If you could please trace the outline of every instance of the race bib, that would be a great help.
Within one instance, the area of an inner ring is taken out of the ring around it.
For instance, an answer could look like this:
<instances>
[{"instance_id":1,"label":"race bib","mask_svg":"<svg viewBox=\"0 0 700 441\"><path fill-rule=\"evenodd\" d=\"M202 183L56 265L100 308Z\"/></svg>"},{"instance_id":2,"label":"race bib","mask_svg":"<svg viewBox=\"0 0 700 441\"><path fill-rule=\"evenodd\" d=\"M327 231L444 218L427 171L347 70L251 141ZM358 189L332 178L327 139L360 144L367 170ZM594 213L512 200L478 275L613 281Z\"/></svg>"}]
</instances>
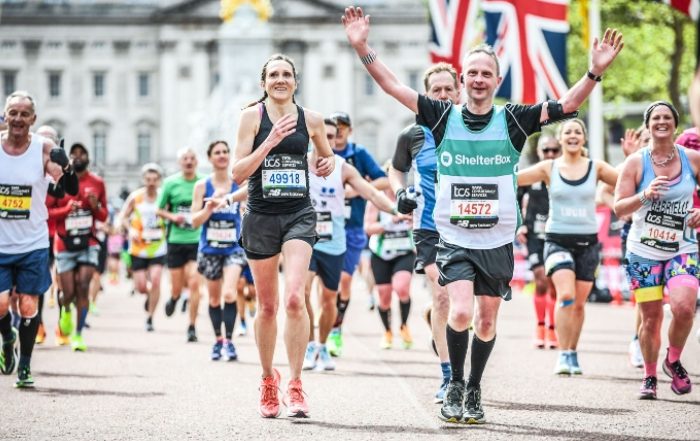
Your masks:
<instances>
[{"instance_id":1,"label":"race bib","mask_svg":"<svg viewBox=\"0 0 700 441\"><path fill-rule=\"evenodd\" d=\"M331 212L316 212L316 232L319 237L319 242L324 242L332 240L333 228L333 224L332 219Z\"/></svg>"},{"instance_id":2,"label":"race bib","mask_svg":"<svg viewBox=\"0 0 700 441\"><path fill-rule=\"evenodd\" d=\"M206 239L209 246L215 248L227 248L232 246L236 241L237 235L236 226L234 221L220 220L210 220L207 225Z\"/></svg>"},{"instance_id":3,"label":"race bib","mask_svg":"<svg viewBox=\"0 0 700 441\"><path fill-rule=\"evenodd\" d=\"M498 222L499 205L497 184L452 184L451 191L450 218L450 223L466 229L486 229L494 227Z\"/></svg>"},{"instance_id":4,"label":"race bib","mask_svg":"<svg viewBox=\"0 0 700 441\"><path fill-rule=\"evenodd\" d=\"M543 239L545 238L545 231L547 216L543 215L537 214L533 224L533 232L538 238Z\"/></svg>"},{"instance_id":5,"label":"race bib","mask_svg":"<svg viewBox=\"0 0 700 441\"><path fill-rule=\"evenodd\" d=\"M650 210L647 214L644 220L643 231L640 240L641 243L655 249L666 252L676 252L679 250L680 242L683 237L683 233L685 225L683 216L667 214L663 212Z\"/></svg>"},{"instance_id":6,"label":"race bib","mask_svg":"<svg viewBox=\"0 0 700 441\"><path fill-rule=\"evenodd\" d=\"M77 210L69 215L65 220L65 228L68 235L73 236L84 234L85 230L90 230L93 224L93 218L90 212L85 210Z\"/></svg>"},{"instance_id":7,"label":"race bib","mask_svg":"<svg viewBox=\"0 0 700 441\"><path fill-rule=\"evenodd\" d=\"M0 219L9 220L25 220L29 219L30 215L32 188L31 186L15 185L10 185L0 184Z\"/></svg>"},{"instance_id":8,"label":"race bib","mask_svg":"<svg viewBox=\"0 0 700 441\"><path fill-rule=\"evenodd\" d=\"M180 205L176 207L176 214L185 216L185 223L179 228L188 229L193 229L192 224L192 220L191 205Z\"/></svg>"},{"instance_id":9,"label":"race bib","mask_svg":"<svg viewBox=\"0 0 700 441\"><path fill-rule=\"evenodd\" d=\"M162 240L164 237L164 231L162 227L159 222L158 218L154 215L146 217L147 221L144 223L144 227L142 232L141 237L144 242L154 242Z\"/></svg>"},{"instance_id":10,"label":"race bib","mask_svg":"<svg viewBox=\"0 0 700 441\"><path fill-rule=\"evenodd\" d=\"M282 154L274 154L266 157L263 162L262 173L262 189L264 198L301 198L305 197L307 193L306 170L306 160L304 155Z\"/></svg>"},{"instance_id":11,"label":"race bib","mask_svg":"<svg viewBox=\"0 0 700 441\"><path fill-rule=\"evenodd\" d=\"M162 240L163 236L163 230L160 228L145 228L142 232L141 236L143 241L148 242L154 242Z\"/></svg>"},{"instance_id":12,"label":"race bib","mask_svg":"<svg viewBox=\"0 0 700 441\"><path fill-rule=\"evenodd\" d=\"M412 241L408 230L405 231L385 232L383 238L383 248L386 253L394 253L398 254L403 252L412 251L413 247Z\"/></svg>"}]
</instances>

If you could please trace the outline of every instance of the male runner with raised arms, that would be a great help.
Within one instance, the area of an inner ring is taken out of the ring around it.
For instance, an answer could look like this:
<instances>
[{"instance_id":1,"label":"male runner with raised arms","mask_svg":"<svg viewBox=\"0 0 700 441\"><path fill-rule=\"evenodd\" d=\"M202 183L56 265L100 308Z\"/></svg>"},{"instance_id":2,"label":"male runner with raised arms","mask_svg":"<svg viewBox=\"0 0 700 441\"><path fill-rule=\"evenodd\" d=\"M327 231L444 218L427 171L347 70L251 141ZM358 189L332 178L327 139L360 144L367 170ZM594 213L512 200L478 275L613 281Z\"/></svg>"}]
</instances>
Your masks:
<instances>
[{"instance_id":1,"label":"male runner with raised arms","mask_svg":"<svg viewBox=\"0 0 700 441\"><path fill-rule=\"evenodd\" d=\"M425 97L403 84L368 45L369 16L365 16L361 8L348 7L342 19L347 37L368 72L383 90L418 115L418 122L430 128L435 139L438 161L435 219L440 238L437 260L440 284L446 286L450 301L447 335L452 374L439 416L447 422L479 423L485 421L481 402L481 378L495 341L497 313L502 299L510 299L510 284L514 266L512 244L519 219L514 176L521 151L528 135L540 130L542 124L571 117L600 80L601 76L622 48L622 35L615 31L607 30L601 43L596 39L591 50L591 69L558 101L553 100L532 106L515 105L493 106L495 89L501 81L498 59L490 46L481 46L470 50L463 59L463 79L467 100L463 107ZM465 385L464 366L469 338L468 329L474 316L474 324L469 382Z\"/></svg>"}]
</instances>

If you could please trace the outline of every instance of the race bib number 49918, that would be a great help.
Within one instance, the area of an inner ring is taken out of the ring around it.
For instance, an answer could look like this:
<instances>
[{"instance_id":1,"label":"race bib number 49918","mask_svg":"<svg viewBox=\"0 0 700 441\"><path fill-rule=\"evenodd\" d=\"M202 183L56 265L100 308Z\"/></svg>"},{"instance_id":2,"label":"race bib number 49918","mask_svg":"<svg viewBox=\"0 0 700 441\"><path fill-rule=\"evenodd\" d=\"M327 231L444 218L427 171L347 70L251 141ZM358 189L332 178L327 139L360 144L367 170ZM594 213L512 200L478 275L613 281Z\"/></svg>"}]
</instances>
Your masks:
<instances>
[{"instance_id":1,"label":"race bib number 49918","mask_svg":"<svg viewBox=\"0 0 700 441\"><path fill-rule=\"evenodd\" d=\"M451 189L450 214L450 223L466 229L486 229L494 227L498 222L499 207L498 192L498 184L452 184Z\"/></svg>"},{"instance_id":2,"label":"race bib number 49918","mask_svg":"<svg viewBox=\"0 0 700 441\"><path fill-rule=\"evenodd\" d=\"M306 160L304 155L282 154L274 154L266 157L263 162L262 173L262 189L264 198L302 198L306 196L307 189L306 174Z\"/></svg>"},{"instance_id":3,"label":"race bib number 49918","mask_svg":"<svg viewBox=\"0 0 700 441\"><path fill-rule=\"evenodd\" d=\"M8 185L0 184L0 219L11 220L24 220L29 219L30 213L32 190L32 186L14 185Z\"/></svg>"}]
</instances>

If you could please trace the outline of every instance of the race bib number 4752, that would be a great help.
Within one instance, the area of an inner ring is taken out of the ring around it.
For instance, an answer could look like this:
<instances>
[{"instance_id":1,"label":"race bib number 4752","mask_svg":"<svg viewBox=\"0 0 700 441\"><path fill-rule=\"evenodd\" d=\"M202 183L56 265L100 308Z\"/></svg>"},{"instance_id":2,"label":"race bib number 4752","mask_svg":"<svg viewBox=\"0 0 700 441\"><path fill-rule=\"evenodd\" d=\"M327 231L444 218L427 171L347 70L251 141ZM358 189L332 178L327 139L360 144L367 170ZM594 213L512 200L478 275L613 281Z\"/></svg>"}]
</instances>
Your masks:
<instances>
[{"instance_id":1,"label":"race bib number 4752","mask_svg":"<svg viewBox=\"0 0 700 441\"><path fill-rule=\"evenodd\" d=\"M11 220L24 220L29 219L30 213L32 190L32 186L14 185L10 185L0 184L0 219Z\"/></svg>"},{"instance_id":2,"label":"race bib number 4752","mask_svg":"<svg viewBox=\"0 0 700 441\"><path fill-rule=\"evenodd\" d=\"M485 229L494 227L498 222L499 207L498 192L498 184L452 184L451 189L450 214L450 223L466 229Z\"/></svg>"}]
</instances>

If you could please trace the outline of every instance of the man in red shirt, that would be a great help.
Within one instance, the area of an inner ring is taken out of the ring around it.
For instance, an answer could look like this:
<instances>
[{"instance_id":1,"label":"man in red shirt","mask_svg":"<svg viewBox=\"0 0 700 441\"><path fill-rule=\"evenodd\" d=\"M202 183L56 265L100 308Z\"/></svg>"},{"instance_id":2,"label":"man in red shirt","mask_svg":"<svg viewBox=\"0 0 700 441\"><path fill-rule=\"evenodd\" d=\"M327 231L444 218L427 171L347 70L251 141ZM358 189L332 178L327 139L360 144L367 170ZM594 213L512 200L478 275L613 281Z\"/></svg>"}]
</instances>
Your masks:
<instances>
[{"instance_id":1,"label":"man in red shirt","mask_svg":"<svg viewBox=\"0 0 700 441\"><path fill-rule=\"evenodd\" d=\"M95 236L96 232L95 221L105 221L108 215L105 186L102 179L88 171L89 159L88 151L82 144L76 143L71 146L70 153L74 169L78 177L79 187L77 196L67 196L58 200L49 209L49 217L57 222L54 244L57 270L60 280L63 294L60 300L61 312L57 334L61 339L70 334L71 347L75 351L85 351L87 347L82 337L82 333L89 307L89 285L95 270L98 265L99 243ZM76 328L74 332L70 304L75 300L78 315Z\"/></svg>"}]
</instances>

